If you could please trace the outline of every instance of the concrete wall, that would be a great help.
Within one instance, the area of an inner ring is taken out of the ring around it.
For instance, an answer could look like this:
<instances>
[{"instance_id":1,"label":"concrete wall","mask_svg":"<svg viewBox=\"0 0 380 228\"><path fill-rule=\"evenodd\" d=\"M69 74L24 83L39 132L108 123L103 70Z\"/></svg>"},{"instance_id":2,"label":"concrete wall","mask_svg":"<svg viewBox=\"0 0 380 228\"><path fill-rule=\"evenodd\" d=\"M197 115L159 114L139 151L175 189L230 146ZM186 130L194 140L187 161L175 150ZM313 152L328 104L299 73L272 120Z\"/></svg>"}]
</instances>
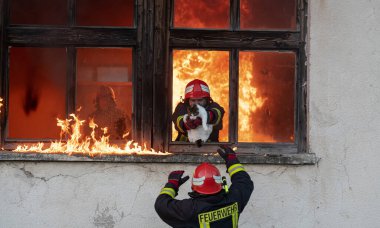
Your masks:
<instances>
[{"instance_id":1,"label":"concrete wall","mask_svg":"<svg viewBox=\"0 0 380 228\"><path fill-rule=\"evenodd\" d=\"M310 150L321 159L317 166L273 166L251 165L246 166L255 183L255 190L249 203L240 219L240 227L380 227L380 167L379 163L380 133L380 28L380 0L349 0L345 1L323 0L310 0L309 52L309 138ZM157 216L153 208L154 200L171 170L184 169L190 174L196 165L81 163L68 163L0 162L0 227L167 227ZM188 182L181 189L179 197L184 198L190 186ZM220 170L225 170L223 166L219 166Z\"/></svg>"}]
</instances>

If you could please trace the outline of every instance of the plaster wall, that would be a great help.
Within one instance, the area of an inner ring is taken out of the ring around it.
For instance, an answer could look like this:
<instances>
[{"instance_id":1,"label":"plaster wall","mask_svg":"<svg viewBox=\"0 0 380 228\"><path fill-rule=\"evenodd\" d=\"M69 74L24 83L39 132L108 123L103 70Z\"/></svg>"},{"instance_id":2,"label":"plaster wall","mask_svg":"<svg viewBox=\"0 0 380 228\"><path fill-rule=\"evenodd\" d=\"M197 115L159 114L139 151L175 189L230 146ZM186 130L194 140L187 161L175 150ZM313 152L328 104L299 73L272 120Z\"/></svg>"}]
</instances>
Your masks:
<instances>
[{"instance_id":1,"label":"plaster wall","mask_svg":"<svg viewBox=\"0 0 380 228\"><path fill-rule=\"evenodd\" d=\"M315 153L320 159L319 164L312 166L295 166L245 165L255 183L255 189L250 201L240 219L240 227L375 227L380 227L380 167L379 163L380 131L380 0L349 0L345 1L323 0L309 0L308 78L309 124L308 128L310 152ZM80 163L62 162L0 162L0 227L163 227L167 227L156 214L153 207L155 198L166 180L169 172L176 169L184 169L190 175L196 165L183 164ZM185 198L190 186L187 182L180 190L179 198ZM225 170L224 165L218 165L221 170Z\"/></svg>"}]
</instances>

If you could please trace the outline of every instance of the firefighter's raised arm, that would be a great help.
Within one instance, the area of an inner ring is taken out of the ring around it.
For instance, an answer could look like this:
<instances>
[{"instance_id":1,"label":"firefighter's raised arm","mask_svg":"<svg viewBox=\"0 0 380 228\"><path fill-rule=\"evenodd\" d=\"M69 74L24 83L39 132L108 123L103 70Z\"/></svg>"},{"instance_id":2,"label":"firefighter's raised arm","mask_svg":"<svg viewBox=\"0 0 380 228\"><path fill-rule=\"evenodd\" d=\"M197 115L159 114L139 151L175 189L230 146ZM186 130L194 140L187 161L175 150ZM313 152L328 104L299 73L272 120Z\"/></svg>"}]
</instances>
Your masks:
<instances>
[{"instance_id":1,"label":"firefighter's raised arm","mask_svg":"<svg viewBox=\"0 0 380 228\"><path fill-rule=\"evenodd\" d=\"M191 200L176 200L175 198L178 193L179 187L186 182L189 178L189 176L182 177L185 171L182 170L173 171L169 174L168 181L162 189L159 195L156 200L155 205L155 209L160 218L168 224L172 226L179 223L186 223L186 220L190 218L193 215L187 212L192 211L192 207Z\"/></svg>"},{"instance_id":2,"label":"firefighter's raised arm","mask_svg":"<svg viewBox=\"0 0 380 228\"><path fill-rule=\"evenodd\" d=\"M220 156L224 159L226 163L227 171L230 176L232 184L229 190L229 194L231 194L233 198L235 198L238 203L239 201L239 213L241 213L248 202L254 187L251 178L245 170L244 166L240 163L234 150L227 146L222 146L217 150Z\"/></svg>"}]
</instances>

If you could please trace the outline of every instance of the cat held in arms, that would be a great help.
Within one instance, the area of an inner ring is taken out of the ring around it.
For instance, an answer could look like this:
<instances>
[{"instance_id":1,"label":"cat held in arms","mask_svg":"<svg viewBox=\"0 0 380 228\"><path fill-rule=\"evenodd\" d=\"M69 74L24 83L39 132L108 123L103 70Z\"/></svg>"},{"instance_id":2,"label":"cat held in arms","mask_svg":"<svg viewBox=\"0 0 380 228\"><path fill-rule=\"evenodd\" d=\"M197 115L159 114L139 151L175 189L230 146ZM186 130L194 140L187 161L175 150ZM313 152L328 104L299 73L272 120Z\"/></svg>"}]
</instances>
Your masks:
<instances>
[{"instance_id":1,"label":"cat held in arms","mask_svg":"<svg viewBox=\"0 0 380 228\"><path fill-rule=\"evenodd\" d=\"M186 121L188 117L191 120L195 120L199 116L202 120L202 124L200 125L196 128L187 130L188 136L189 141L192 143L196 143L198 147L201 147L203 143L207 141L213 129L213 125L211 124L207 124L207 113L205 109L205 108L200 105L197 104L189 108L188 114L184 114L184 118Z\"/></svg>"}]
</instances>

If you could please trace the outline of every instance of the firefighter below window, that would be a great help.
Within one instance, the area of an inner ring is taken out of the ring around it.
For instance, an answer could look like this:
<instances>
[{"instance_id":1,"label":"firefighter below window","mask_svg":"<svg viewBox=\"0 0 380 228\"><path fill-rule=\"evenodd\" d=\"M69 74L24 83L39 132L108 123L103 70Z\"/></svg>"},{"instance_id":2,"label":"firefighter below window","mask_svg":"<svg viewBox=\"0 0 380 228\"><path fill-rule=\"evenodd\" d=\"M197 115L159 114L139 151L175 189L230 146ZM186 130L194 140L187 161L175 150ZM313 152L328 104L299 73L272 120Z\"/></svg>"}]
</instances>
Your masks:
<instances>
[{"instance_id":1,"label":"firefighter below window","mask_svg":"<svg viewBox=\"0 0 380 228\"><path fill-rule=\"evenodd\" d=\"M228 188L226 183L218 170L214 165L207 163L203 163L195 169L192 180L192 191L188 195L192 198L180 200L175 199L180 186L188 180L189 176L182 177L184 171L180 170L174 171L169 174L168 181L157 198L155 204L155 210L163 221L173 227L204 227L211 228L215 227L220 228L231 227L235 228L238 227L238 219L248 202L253 191L253 183L250 177L236 156L236 154L230 147L222 146L218 151L221 157L225 160L228 172L231 178L232 185Z\"/></svg>"}]
</instances>

